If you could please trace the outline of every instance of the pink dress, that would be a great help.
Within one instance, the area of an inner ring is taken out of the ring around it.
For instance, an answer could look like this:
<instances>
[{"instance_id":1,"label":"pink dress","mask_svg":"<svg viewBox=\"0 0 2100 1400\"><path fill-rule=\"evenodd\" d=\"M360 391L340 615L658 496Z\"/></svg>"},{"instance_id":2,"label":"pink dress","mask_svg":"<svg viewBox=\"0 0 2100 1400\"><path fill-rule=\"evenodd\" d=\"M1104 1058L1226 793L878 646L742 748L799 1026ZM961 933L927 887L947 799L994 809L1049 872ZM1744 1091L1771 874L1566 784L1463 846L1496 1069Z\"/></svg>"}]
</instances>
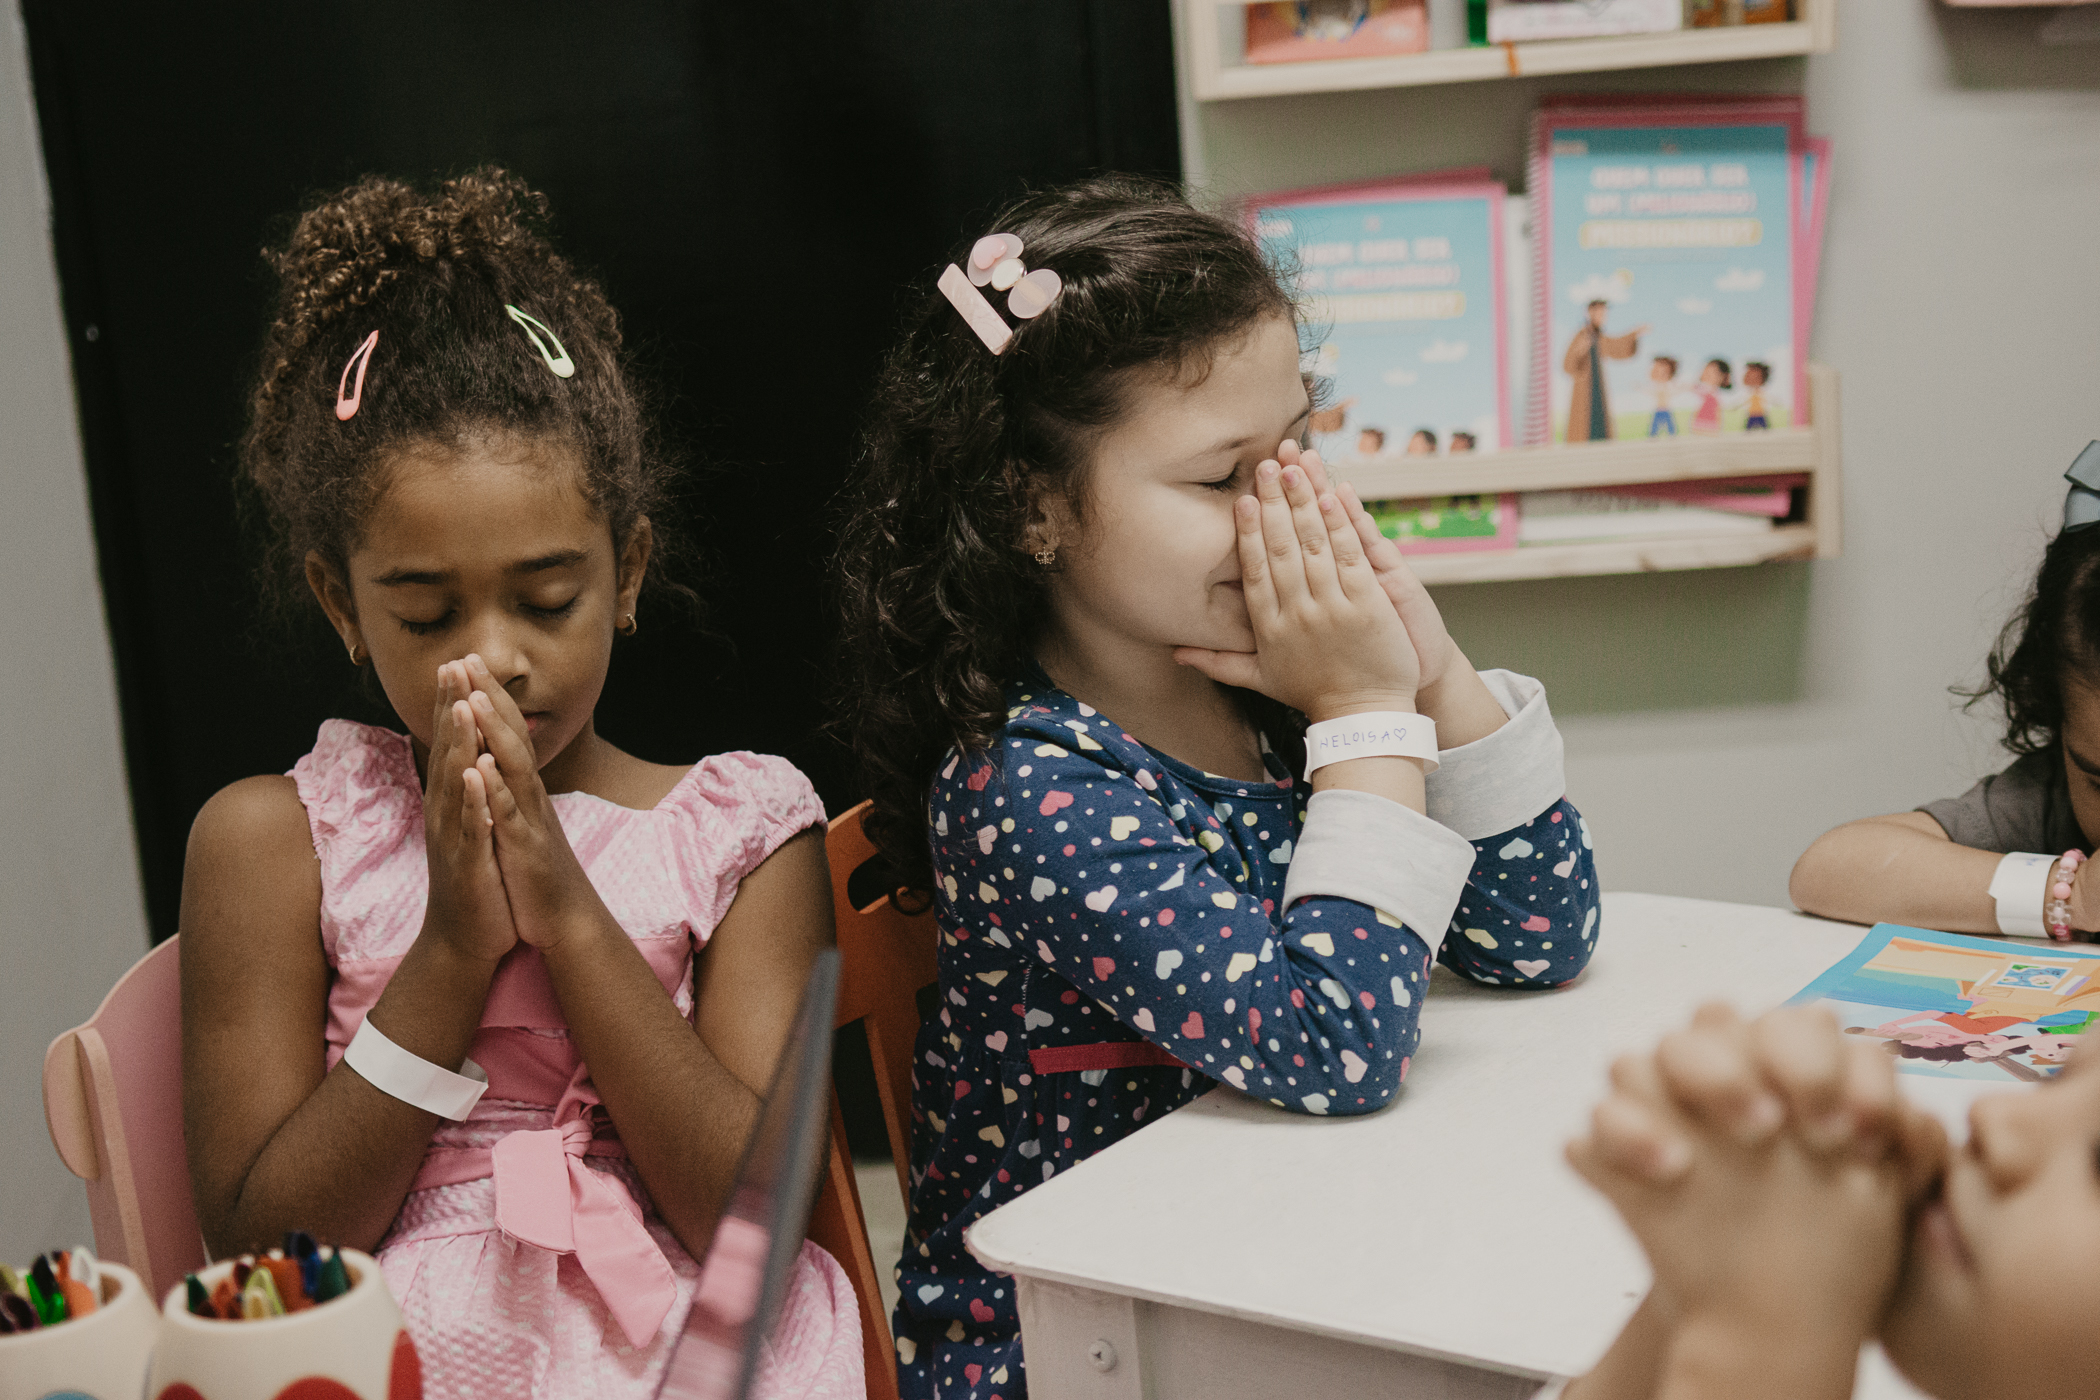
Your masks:
<instances>
[{"instance_id":1,"label":"pink dress","mask_svg":"<svg viewBox=\"0 0 2100 1400\"><path fill-rule=\"evenodd\" d=\"M378 1256L420 1354L427 1397L643 1397L655 1394L700 1270L653 1210L573 1050L543 962L521 946L499 967L470 1056L489 1074L490 1087L466 1121L442 1124ZM808 779L783 759L737 752L697 763L655 809L638 812L580 792L552 798L567 837L608 907L642 952L682 1014L692 1015L692 960L735 897L740 880L790 837L824 820ZM387 730L331 719L293 772L322 868L321 933L334 978L326 1032L332 1069L421 929L427 891L422 793L408 739ZM843 1400L866 1393L856 1295L835 1259L806 1242L759 1378L759 1395Z\"/></svg>"}]
</instances>

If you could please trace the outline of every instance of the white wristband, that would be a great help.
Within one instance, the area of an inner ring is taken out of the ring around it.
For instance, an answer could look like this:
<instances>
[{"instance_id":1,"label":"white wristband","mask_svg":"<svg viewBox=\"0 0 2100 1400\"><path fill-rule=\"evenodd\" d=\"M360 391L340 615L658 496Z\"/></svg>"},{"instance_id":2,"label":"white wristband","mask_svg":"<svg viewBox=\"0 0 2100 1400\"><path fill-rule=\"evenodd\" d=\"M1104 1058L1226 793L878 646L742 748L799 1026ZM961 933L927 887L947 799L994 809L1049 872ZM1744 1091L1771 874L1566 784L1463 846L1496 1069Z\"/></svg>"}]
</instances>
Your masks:
<instances>
[{"instance_id":1,"label":"white wristband","mask_svg":"<svg viewBox=\"0 0 2100 1400\"><path fill-rule=\"evenodd\" d=\"M2029 937L2045 937L2044 909L2049 875L2058 858L2050 855L2020 852L2012 852L2003 856L1997 866L1988 891L1995 904L1996 920L2001 933Z\"/></svg>"},{"instance_id":2,"label":"white wristband","mask_svg":"<svg viewBox=\"0 0 2100 1400\"><path fill-rule=\"evenodd\" d=\"M1306 734L1307 755L1306 776L1330 763L1366 757L1393 756L1422 759L1425 774L1438 768L1435 724L1429 717L1415 713L1385 711L1365 713L1309 724Z\"/></svg>"},{"instance_id":3,"label":"white wristband","mask_svg":"<svg viewBox=\"0 0 2100 1400\"><path fill-rule=\"evenodd\" d=\"M487 1073L471 1059L462 1060L461 1073L450 1072L393 1043L367 1017L344 1053L343 1061L380 1091L411 1105L454 1121L465 1120L488 1087Z\"/></svg>"}]
</instances>

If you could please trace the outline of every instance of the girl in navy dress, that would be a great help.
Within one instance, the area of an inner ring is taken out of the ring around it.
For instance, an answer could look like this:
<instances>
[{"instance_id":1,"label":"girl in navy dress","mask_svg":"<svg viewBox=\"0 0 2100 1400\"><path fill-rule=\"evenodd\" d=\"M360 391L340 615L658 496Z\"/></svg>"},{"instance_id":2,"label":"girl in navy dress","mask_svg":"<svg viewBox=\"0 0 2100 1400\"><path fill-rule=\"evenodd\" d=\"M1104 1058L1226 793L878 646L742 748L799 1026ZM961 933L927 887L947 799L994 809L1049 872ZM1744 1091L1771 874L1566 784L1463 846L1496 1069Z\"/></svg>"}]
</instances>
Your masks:
<instances>
[{"instance_id":1,"label":"girl in navy dress","mask_svg":"<svg viewBox=\"0 0 2100 1400\"><path fill-rule=\"evenodd\" d=\"M1357 1114L1391 1103L1409 1070L1434 961L1476 982L1530 990L1578 976L1596 944L1599 893L1586 829L1564 794L1561 743L1536 680L1472 668L1396 549L1299 441L1314 406L1295 305L1247 233L1162 186L1116 176L1022 199L942 277L888 361L842 547L848 727L875 801L869 824L904 900L931 901L938 917L941 1003L917 1042L910 1211L894 1326L904 1395L1017 1400L1026 1390L1013 1287L966 1252L964 1230L981 1215L1223 1082L1294 1114ZM1306 774L1308 730L1423 731L1434 720L1434 741L1411 757L1374 743Z\"/></svg>"}]
</instances>

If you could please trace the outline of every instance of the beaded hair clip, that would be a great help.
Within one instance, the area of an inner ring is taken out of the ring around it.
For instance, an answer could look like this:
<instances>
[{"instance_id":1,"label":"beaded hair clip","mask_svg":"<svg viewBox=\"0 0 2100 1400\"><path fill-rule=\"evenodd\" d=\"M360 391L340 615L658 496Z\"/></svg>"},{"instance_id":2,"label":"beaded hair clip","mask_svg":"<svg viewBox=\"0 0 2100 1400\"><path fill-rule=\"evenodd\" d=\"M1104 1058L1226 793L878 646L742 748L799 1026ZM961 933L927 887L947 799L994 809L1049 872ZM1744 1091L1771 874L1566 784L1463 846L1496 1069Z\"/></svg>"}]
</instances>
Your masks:
<instances>
[{"instance_id":1,"label":"beaded hair clip","mask_svg":"<svg viewBox=\"0 0 2100 1400\"><path fill-rule=\"evenodd\" d=\"M993 354L1001 354L1012 341L1013 330L978 289L988 284L995 290L1007 292L1007 309L1016 319L1029 320L1041 315L1062 292L1062 279L1050 268L1027 269L1020 259L1025 244L1012 233L993 233L976 241L968 255L968 273L951 262L938 280L939 289Z\"/></svg>"},{"instance_id":2,"label":"beaded hair clip","mask_svg":"<svg viewBox=\"0 0 2100 1400\"><path fill-rule=\"evenodd\" d=\"M2086 528L2100 522L2100 440L2088 443L2064 475L2072 483L2064 505L2062 532L2068 533Z\"/></svg>"}]
</instances>

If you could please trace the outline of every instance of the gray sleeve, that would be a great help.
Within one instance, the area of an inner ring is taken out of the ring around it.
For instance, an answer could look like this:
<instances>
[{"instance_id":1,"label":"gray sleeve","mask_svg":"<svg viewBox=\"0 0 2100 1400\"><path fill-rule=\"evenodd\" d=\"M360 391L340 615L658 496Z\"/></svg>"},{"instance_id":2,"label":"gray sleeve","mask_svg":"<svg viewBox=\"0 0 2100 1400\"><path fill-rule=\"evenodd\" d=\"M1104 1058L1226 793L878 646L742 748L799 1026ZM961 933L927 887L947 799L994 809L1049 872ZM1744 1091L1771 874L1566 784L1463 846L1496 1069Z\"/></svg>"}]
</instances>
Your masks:
<instances>
[{"instance_id":1,"label":"gray sleeve","mask_svg":"<svg viewBox=\"0 0 2100 1400\"><path fill-rule=\"evenodd\" d=\"M1932 816L1955 844L1992 852L2028 851L2048 854L2051 850L2048 822L2051 754L2026 755L2002 772L1981 779L1962 795L1925 804L1916 809Z\"/></svg>"}]
</instances>

